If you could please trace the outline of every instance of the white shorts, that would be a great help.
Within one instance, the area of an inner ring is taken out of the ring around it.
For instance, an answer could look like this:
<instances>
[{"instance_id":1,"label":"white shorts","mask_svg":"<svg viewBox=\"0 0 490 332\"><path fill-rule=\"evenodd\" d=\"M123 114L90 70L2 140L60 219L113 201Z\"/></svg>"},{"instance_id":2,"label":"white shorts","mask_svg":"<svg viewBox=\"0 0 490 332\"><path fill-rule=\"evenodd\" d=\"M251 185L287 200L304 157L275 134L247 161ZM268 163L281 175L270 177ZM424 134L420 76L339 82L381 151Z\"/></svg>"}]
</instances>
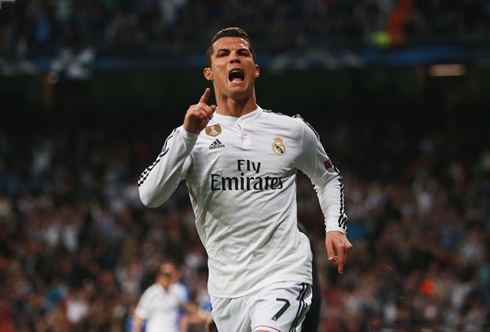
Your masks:
<instances>
[{"instance_id":1,"label":"white shorts","mask_svg":"<svg viewBox=\"0 0 490 332\"><path fill-rule=\"evenodd\" d=\"M254 332L258 331L281 332L297 332L301 331L301 325L307 312L310 307L312 294L311 285L305 283L295 282L279 282L270 285L258 291L246 296L237 298L219 298L211 296L212 311L212 315L219 332Z\"/></svg>"}]
</instances>

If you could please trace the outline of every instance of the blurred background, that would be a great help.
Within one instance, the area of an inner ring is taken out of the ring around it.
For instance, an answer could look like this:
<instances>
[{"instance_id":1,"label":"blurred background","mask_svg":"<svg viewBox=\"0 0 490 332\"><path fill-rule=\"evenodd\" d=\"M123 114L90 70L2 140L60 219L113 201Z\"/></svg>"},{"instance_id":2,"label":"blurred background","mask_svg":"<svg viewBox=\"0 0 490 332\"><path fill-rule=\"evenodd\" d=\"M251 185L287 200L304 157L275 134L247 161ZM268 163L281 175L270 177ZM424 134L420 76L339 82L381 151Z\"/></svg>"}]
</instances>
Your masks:
<instances>
[{"instance_id":1,"label":"blurred background","mask_svg":"<svg viewBox=\"0 0 490 332\"><path fill-rule=\"evenodd\" d=\"M300 114L318 130L327 152L344 176L350 239L355 248L341 277L325 256L323 219L310 180L301 173L298 177L298 220L305 225L315 245L322 293L320 332L355 331L411 331L490 331L490 114L490 2L483 0L227 0L21 0L1 3L0 16L0 331L130 331L132 313L142 291L153 281L154 272L164 258L172 258L181 264L181 280L188 288L191 299L199 304L206 302L206 254L198 238L186 188L183 183L169 201L159 209L145 209L139 201L136 184L139 174L154 161L171 130L181 124L188 106L195 103L209 84L202 75L206 45L219 29L237 25L248 32L257 52L261 75L255 84L259 106L289 115Z\"/></svg>"}]
</instances>

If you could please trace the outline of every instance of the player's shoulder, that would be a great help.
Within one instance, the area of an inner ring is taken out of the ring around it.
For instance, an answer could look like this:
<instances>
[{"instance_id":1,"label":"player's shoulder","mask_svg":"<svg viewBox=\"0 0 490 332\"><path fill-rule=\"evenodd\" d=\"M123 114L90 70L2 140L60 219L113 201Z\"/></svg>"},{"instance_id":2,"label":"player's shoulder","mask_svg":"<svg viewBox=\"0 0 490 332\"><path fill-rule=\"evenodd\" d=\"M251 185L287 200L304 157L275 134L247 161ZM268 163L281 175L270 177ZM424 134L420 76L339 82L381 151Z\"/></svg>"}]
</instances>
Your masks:
<instances>
[{"instance_id":1,"label":"player's shoulder","mask_svg":"<svg viewBox=\"0 0 490 332\"><path fill-rule=\"evenodd\" d=\"M265 109L263 109L264 118L268 121L272 121L274 123L287 125L291 129L303 130L307 128L311 129L317 136L316 130L299 114L289 115Z\"/></svg>"},{"instance_id":2,"label":"player's shoulder","mask_svg":"<svg viewBox=\"0 0 490 332\"><path fill-rule=\"evenodd\" d=\"M141 295L141 297L139 303L140 306L148 306L152 304L155 298L159 298L160 295L163 288L155 283L146 289Z\"/></svg>"},{"instance_id":3,"label":"player's shoulder","mask_svg":"<svg viewBox=\"0 0 490 332\"><path fill-rule=\"evenodd\" d=\"M143 296L150 297L161 292L162 291L162 287L156 283L155 283L150 286L143 292Z\"/></svg>"},{"instance_id":4,"label":"player's shoulder","mask_svg":"<svg viewBox=\"0 0 490 332\"><path fill-rule=\"evenodd\" d=\"M278 124L285 124L292 125L294 126L297 122L294 116L289 115L274 111L267 109L263 109L263 113L262 120Z\"/></svg>"}]
</instances>

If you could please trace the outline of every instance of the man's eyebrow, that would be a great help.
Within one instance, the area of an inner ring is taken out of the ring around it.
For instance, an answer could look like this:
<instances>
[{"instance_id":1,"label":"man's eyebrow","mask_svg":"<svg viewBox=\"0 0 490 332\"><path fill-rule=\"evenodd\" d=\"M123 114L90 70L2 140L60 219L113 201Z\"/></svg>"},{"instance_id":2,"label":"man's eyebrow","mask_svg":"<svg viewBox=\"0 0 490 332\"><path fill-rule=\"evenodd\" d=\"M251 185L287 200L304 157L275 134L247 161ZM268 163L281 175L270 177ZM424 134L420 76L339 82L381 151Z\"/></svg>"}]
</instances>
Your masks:
<instances>
[{"instance_id":1,"label":"man's eyebrow","mask_svg":"<svg viewBox=\"0 0 490 332\"><path fill-rule=\"evenodd\" d=\"M217 53L221 51L229 51L229 49L227 48L222 48L215 51L215 53Z\"/></svg>"},{"instance_id":2,"label":"man's eyebrow","mask_svg":"<svg viewBox=\"0 0 490 332\"><path fill-rule=\"evenodd\" d=\"M217 53L223 51L230 51L230 49L228 48L222 48L215 51L215 53ZM237 49L237 51L245 51L243 50L250 52L250 50L248 48L244 47Z\"/></svg>"}]
</instances>

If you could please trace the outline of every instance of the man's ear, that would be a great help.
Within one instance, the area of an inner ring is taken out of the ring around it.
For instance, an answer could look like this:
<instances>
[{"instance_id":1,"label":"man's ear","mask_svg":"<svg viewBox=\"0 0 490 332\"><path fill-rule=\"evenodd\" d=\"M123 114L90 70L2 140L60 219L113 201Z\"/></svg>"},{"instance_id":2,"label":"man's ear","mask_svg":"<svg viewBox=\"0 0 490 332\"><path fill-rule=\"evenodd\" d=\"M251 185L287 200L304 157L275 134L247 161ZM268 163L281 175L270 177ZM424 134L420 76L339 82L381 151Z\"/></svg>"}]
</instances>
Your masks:
<instances>
[{"instance_id":1,"label":"man's ear","mask_svg":"<svg viewBox=\"0 0 490 332\"><path fill-rule=\"evenodd\" d=\"M209 81L211 81L215 78L214 77L212 73L212 71L210 67L206 67L204 70L204 74L205 78Z\"/></svg>"},{"instance_id":2,"label":"man's ear","mask_svg":"<svg viewBox=\"0 0 490 332\"><path fill-rule=\"evenodd\" d=\"M260 69L258 65L255 65L255 76L256 78L259 77L260 73Z\"/></svg>"}]
</instances>

